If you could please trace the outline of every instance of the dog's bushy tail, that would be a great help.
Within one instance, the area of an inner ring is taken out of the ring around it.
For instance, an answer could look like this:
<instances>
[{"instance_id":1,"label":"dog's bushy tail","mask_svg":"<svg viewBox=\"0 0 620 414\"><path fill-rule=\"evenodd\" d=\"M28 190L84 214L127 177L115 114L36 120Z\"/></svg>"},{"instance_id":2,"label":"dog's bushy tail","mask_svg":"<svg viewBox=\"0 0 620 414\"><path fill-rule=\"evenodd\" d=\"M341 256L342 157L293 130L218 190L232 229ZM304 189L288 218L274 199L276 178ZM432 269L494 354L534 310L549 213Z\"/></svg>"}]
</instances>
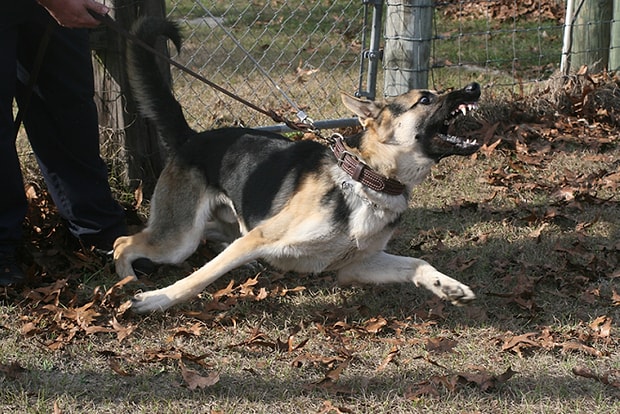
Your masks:
<instances>
[{"instance_id":1,"label":"dog's bushy tail","mask_svg":"<svg viewBox=\"0 0 620 414\"><path fill-rule=\"evenodd\" d=\"M134 41L128 40L127 45L128 76L130 85L140 111L143 116L153 121L164 144L173 152L181 146L188 137L196 133L189 126L185 118L180 105L172 93L169 83L161 74L154 55ZM176 23L160 18L147 17L139 20L134 24L132 32L150 46L154 47L158 38L163 36L171 40L179 51L182 41L179 27Z\"/></svg>"}]
</instances>

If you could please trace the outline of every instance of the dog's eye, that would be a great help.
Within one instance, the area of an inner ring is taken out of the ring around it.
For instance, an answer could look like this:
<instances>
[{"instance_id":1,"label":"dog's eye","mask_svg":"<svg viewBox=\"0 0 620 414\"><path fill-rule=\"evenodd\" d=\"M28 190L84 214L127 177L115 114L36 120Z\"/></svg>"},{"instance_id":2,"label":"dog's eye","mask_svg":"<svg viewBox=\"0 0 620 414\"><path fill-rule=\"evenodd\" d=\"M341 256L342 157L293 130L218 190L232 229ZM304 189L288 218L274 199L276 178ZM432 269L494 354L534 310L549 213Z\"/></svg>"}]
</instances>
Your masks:
<instances>
[{"instance_id":1,"label":"dog's eye","mask_svg":"<svg viewBox=\"0 0 620 414\"><path fill-rule=\"evenodd\" d=\"M422 104L423 105L427 105L431 103L431 100L429 96L423 96L419 99L418 103Z\"/></svg>"}]
</instances>

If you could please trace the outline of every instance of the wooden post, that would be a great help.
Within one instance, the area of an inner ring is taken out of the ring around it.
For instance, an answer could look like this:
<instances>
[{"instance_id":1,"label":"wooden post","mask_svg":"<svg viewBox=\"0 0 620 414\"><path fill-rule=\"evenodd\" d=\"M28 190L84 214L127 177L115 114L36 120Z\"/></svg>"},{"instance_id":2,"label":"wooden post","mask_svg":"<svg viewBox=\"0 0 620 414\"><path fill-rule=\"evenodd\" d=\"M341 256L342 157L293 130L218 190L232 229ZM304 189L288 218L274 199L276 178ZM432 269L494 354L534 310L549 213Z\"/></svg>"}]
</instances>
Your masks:
<instances>
[{"instance_id":1,"label":"wooden post","mask_svg":"<svg viewBox=\"0 0 620 414\"><path fill-rule=\"evenodd\" d=\"M388 1L386 15L386 27L384 59L384 69L385 77L384 96L395 96L406 92L411 89L424 88L428 87L430 53L431 49L432 27L432 0L405 0L392 4Z\"/></svg>"},{"instance_id":2,"label":"wooden post","mask_svg":"<svg viewBox=\"0 0 620 414\"><path fill-rule=\"evenodd\" d=\"M620 70L620 0L613 0L613 19L611 23L611 32L609 62L608 69L611 71L616 71Z\"/></svg>"},{"instance_id":3,"label":"wooden post","mask_svg":"<svg viewBox=\"0 0 620 414\"><path fill-rule=\"evenodd\" d=\"M574 14L574 24L572 34L571 69L574 71L578 70L582 65L587 65L591 72L599 72L607 67L609 54L610 38L610 24L612 9L612 0L586 0L576 4Z\"/></svg>"},{"instance_id":4,"label":"wooden post","mask_svg":"<svg viewBox=\"0 0 620 414\"><path fill-rule=\"evenodd\" d=\"M125 185L134 190L140 186L145 198L149 198L153 191L157 179L164 165L165 157L154 126L138 115L137 108L129 87L126 69L125 48L126 40L110 29L102 28L92 36L92 46L97 56L94 63L96 99L99 112L99 121L102 132L102 152L105 157L111 160L116 173L120 173ZM165 16L165 0L105 0L111 8L110 15L123 27L129 29L137 18L144 15ZM160 68L169 80L170 72L167 64L162 64ZM167 53L166 44L163 39L158 48Z\"/></svg>"}]
</instances>

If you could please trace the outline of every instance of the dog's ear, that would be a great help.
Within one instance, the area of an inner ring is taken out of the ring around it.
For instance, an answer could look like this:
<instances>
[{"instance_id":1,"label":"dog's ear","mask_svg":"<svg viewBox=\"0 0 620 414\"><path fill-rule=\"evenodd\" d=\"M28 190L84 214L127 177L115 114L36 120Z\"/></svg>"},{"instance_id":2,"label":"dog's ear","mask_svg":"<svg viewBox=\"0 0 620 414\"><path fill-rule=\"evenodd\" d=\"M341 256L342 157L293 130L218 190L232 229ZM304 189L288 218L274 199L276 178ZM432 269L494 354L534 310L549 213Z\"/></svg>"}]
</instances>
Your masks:
<instances>
[{"instance_id":1,"label":"dog's ear","mask_svg":"<svg viewBox=\"0 0 620 414\"><path fill-rule=\"evenodd\" d=\"M382 108L382 107L375 103L375 102L364 99L359 99L355 97L349 95L345 93L341 93L341 97L342 101L347 108L352 111L363 121L369 118L376 118Z\"/></svg>"}]
</instances>

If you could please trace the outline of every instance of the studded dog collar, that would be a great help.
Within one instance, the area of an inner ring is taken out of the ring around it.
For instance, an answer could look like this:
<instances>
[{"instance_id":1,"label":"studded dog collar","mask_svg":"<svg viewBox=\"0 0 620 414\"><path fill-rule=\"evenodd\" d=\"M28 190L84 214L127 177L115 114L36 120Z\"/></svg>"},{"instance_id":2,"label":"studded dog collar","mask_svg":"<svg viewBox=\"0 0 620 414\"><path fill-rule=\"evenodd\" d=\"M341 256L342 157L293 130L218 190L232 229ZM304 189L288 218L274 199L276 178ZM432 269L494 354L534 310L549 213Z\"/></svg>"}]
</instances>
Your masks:
<instances>
[{"instance_id":1,"label":"studded dog collar","mask_svg":"<svg viewBox=\"0 0 620 414\"><path fill-rule=\"evenodd\" d=\"M378 173L352 153L346 150L342 137L336 137L330 147L337 159L337 162L341 169L354 179L370 189L390 195L401 195L405 190L405 185L398 181L384 176Z\"/></svg>"}]
</instances>

